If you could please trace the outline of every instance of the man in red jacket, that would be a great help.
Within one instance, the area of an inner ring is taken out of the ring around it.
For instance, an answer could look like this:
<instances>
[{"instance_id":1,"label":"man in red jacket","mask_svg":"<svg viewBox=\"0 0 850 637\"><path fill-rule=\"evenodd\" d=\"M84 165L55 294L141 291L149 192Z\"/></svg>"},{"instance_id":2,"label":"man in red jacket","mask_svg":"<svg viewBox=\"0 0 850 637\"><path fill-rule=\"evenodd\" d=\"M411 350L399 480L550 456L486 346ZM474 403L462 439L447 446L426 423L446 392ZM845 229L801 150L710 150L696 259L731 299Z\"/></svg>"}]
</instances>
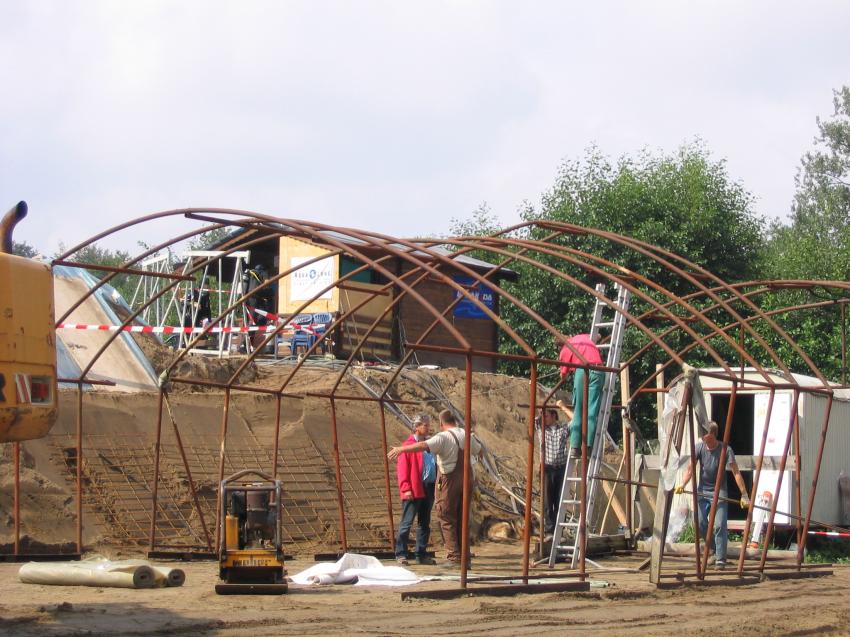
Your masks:
<instances>
[{"instance_id":1,"label":"man in red jacket","mask_svg":"<svg viewBox=\"0 0 850 637\"><path fill-rule=\"evenodd\" d=\"M435 560L426 554L430 533L431 512L434 502L437 467L433 455L426 451L399 455L397 463L397 475L402 505L402 516L396 541L395 552L396 560L403 565L407 565L409 534L415 518L419 518L416 538L416 559L418 564L434 564ZM414 433L405 441L405 445L425 441L430 435L430 418L426 415L419 415L414 418Z\"/></svg>"}]
</instances>

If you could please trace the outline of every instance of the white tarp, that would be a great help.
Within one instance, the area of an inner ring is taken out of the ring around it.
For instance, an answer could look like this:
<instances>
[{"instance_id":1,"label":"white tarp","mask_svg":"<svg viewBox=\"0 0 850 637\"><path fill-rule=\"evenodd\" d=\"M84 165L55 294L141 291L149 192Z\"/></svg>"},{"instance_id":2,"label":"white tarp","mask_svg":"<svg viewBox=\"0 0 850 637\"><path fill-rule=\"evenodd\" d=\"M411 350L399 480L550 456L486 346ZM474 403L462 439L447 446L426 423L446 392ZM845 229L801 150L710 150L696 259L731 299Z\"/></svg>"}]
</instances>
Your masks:
<instances>
[{"instance_id":1,"label":"white tarp","mask_svg":"<svg viewBox=\"0 0 850 637\"><path fill-rule=\"evenodd\" d=\"M346 553L335 563L323 562L315 565L291 577L292 581L297 584L306 585L354 584L359 585L404 586L417 583L421 580L416 574L409 570L399 566L385 566L375 557L357 554Z\"/></svg>"},{"instance_id":2,"label":"white tarp","mask_svg":"<svg viewBox=\"0 0 850 637\"><path fill-rule=\"evenodd\" d=\"M97 557L73 562L28 562L19 569L19 580L24 583L50 585L74 585L104 587L137 588L151 588L157 586L181 586L185 580L185 573L180 569L174 569L163 566L155 566L144 560L111 561L101 557Z\"/></svg>"}]
</instances>

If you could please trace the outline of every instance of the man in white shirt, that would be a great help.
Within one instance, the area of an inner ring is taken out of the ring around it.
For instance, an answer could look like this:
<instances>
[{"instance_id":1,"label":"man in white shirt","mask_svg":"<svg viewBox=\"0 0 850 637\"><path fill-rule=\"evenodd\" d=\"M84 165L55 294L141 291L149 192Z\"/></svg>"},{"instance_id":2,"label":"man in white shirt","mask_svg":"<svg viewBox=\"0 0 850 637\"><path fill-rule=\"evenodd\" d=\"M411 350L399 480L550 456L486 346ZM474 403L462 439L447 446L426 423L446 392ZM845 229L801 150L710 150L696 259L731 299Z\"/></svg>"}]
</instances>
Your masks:
<instances>
[{"instance_id":1,"label":"man in white shirt","mask_svg":"<svg viewBox=\"0 0 850 637\"><path fill-rule=\"evenodd\" d=\"M443 410L439 415L441 431L427 440L392 448L387 455L391 460L396 458L402 453L414 453L426 450L435 455L438 469L435 506L447 555L449 565L459 565L461 561L461 541L463 485L463 452L465 441L464 431L457 426L454 416L450 410ZM480 456L482 448L476 438L472 436L471 455Z\"/></svg>"}]
</instances>

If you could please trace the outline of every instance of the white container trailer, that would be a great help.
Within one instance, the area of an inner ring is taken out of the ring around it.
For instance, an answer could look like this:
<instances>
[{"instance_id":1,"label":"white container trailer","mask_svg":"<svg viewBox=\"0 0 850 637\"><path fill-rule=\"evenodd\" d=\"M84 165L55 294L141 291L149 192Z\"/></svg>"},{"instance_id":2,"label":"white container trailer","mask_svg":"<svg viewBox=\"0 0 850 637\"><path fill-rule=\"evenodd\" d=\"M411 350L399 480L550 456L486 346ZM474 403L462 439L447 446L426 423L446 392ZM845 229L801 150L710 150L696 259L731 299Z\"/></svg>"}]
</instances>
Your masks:
<instances>
[{"instance_id":1,"label":"white container trailer","mask_svg":"<svg viewBox=\"0 0 850 637\"><path fill-rule=\"evenodd\" d=\"M830 400L826 395L805 392L805 388L822 388L823 384L814 377L794 374L793 378L802 388L797 406L799 433L800 479L800 501L796 499L795 476L796 436L792 433L787 464L778 498L777 510L805 517L813 484L823 426ZM840 474L850 475L850 389L833 389L834 395L812 513L812 523L843 524L843 515L839 485ZM769 402L770 388L738 385L730 442L749 488L754 478ZM780 463L790 425L794 389L776 389L774 397L764 455L764 463L756 494L768 492L775 498ZM732 385L731 381L700 375L708 416L719 424L721 438L725 426ZM764 381L763 376L752 369L745 369L745 380ZM730 520L745 518L745 513L732 506L729 511ZM774 372L769 374L771 381L787 386L789 382ZM776 524L792 524L796 522L784 515L776 515ZM728 480L731 497L735 488L733 480ZM704 371L723 373L719 368Z\"/></svg>"}]
</instances>

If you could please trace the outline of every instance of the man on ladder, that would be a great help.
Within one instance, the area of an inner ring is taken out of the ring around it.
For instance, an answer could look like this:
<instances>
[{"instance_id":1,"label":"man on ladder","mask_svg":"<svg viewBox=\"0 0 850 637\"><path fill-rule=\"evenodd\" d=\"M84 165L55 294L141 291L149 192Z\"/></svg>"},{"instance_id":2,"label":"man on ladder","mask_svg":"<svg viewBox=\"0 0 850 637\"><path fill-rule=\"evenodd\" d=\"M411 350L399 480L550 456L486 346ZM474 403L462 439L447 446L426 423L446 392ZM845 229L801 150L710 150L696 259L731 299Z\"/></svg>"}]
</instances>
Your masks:
<instances>
[{"instance_id":1,"label":"man on ladder","mask_svg":"<svg viewBox=\"0 0 850 637\"><path fill-rule=\"evenodd\" d=\"M574 374L573 389L574 410L568 410L560 400L556 404L571 418L570 429L571 458L581 458L581 426L584 409L584 387L588 374L587 370L579 367L573 369L562 365L560 375L563 380L572 370ZM568 339L560 350L559 359L563 363L585 364L576 353L580 354L588 364L603 365L602 357L590 334L579 334ZM605 376L605 372L590 370L590 382L588 393L587 442L589 449L593 447Z\"/></svg>"}]
</instances>

